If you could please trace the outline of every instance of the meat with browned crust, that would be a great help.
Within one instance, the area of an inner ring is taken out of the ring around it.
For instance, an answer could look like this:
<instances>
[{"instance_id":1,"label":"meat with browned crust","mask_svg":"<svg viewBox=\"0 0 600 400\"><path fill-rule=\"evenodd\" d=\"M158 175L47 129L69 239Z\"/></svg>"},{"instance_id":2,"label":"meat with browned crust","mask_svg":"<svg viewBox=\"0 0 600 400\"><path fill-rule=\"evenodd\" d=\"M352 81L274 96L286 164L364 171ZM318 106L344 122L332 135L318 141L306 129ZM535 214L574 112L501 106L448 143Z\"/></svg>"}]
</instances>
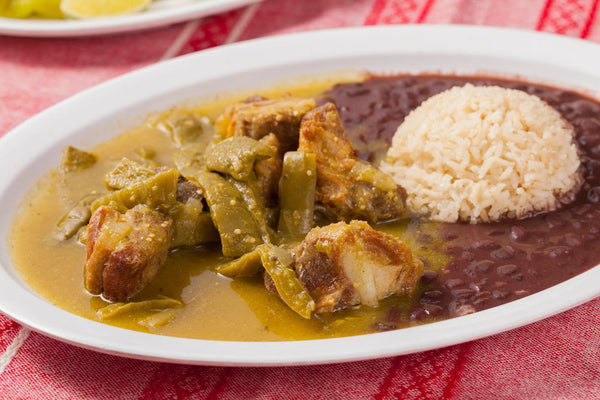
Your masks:
<instances>
[{"instance_id":1,"label":"meat with browned crust","mask_svg":"<svg viewBox=\"0 0 600 400\"><path fill-rule=\"evenodd\" d=\"M328 212L339 220L364 219L374 222L402 217L406 212L405 202L406 192L394 182L393 178L366 162L359 159L345 130L336 108L332 103L328 103L307 113L302 120L298 150L315 154L317 163L317 180L316 201L322 204Z\"/></svg>"},{"instance_id":2,"label":"meat with browned crust","mask_svg":"<svg viewBox=\"0 0 600 400\"><path fill-rule=\"evenodd\" d=\"M380 300L392 294L409 295L414 289L424 272L423 264L404 243L387 234L375 230L363 221L351 221L350 224L342 222L311 230L303 241L293 251L297 276L316 304L316 313L331 312L358 305L376 306Z\"/></svg>"},{"instance_id":3,"label":"meat with browned crust","mask_svg":"<svg viewBox=\"0 0 600 400\"><path fill-rule=\"evenodd\" d=\"M140 206L122 213L108 206L101 206L93 214L89 223L86 247L86 258L84 272L84 280L85 288L92 294L97 295L101 294L110 301L126 301L143 289L154 277L167 258L168 251L171 238L171 218L159 212Z\"/></svg>"},{"instance_id":4,"label":"meat with browned crust","mask_svg":"<svg viewBox=\"0 0 600 400\"><path fill-rule=\"evenodd\" d=\"M300 124L303 115L315 107L315 101L311 99L300 99L291 97L280 99L265 99L261 97L257 97L244 102L236 103L227 107L217 122L217 126L224 137L239 136L247 136L257 140L271 133L276 136L281 146L282 154L288 151L297 150Z\"/></svg>"}]
</instances>

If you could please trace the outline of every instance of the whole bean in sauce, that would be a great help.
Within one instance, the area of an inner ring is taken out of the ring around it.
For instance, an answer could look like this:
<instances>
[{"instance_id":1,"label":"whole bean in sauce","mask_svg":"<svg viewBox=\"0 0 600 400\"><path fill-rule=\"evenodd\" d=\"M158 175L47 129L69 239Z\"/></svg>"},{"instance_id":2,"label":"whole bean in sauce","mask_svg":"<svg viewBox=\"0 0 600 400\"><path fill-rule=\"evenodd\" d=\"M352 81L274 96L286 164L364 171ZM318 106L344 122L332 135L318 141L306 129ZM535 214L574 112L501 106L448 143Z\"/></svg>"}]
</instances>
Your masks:
<instances>
[{"instance_id":1,"label":"whole bean in sauce","mask_svg":"<svg viewBox=\"0 0 600 400\"><path fill-rule=\"evenodd\" d=\"M450 259L439 271L427 271L422 281L425 288L418 302L409 313L409 319L419 321L432 317L453 317L496 306L548 288L587 270L600 262L600 248L597 244L600 237L600 103L575 92L527 83L482 77L423 76L374 77L364 82L339 84L326 93L325 99L334 102L338 108L345 126L364 159L373 160L381 159L385 146L365 146L360 144L377 142L390 143L394 132L407 114L424 100L453 86L461 86L468 82L477 85L495 85L524 91L538 96L560 112L575 127L575 139L580 148L585 182L575 201L559 210L518 220L508 220L490 224L439 224L437 231L441 249Z\"/></svg>"}]
</instances>

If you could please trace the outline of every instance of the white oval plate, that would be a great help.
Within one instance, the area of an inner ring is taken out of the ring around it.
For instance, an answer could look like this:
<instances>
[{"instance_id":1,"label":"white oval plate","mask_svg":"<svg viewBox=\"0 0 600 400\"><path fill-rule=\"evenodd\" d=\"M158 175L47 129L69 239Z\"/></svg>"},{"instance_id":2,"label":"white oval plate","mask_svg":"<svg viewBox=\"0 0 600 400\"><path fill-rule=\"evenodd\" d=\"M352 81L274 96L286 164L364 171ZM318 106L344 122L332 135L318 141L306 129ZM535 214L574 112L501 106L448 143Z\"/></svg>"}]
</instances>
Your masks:
<instances>
[{"instance_id":1,"label":"white oval plate","mask_svg":"<svg viewBox=\"0 0 600 400\"><path fill-rule=\"evenodd\" d=\"M0 34L29 37L59 37L86 36L121 33L158 27L194 19L222 12L260 1L262 0L157 0L152 3L148 10L133 14L104 18L84 19L80 20L60 19L55 20L47 19L14 19L0 17Z\"/></svg>"},{"instance_id":2,"label":"white oval plate","mask_svg":"<svg viewBox=\"0 0 600 400\"><path fill-rule=\"evenodd\" d=\"M584 88L596 96L600 91L600 47L587 42L543 34L490 28L455 26L393 26L324 31L252 41L209 50L172 60L123 76L81 93L33 117L0 139L0 171L12 171L0 177L0 236L0 310L10 317L33 329L67 342L104 352L151 360L165 360L183 363L222 365L293 365L348 361L405 354L459 343L518 327L560 312L600 295L600 268L596 267L559 285L510 303L473 314L436 323L394 331L343 338L288 342L233 342L198 340L160 336L121 329L76 316L54 306L27 287L11 265L7 234L12 215L26 192L42 174L57 164L61 150L66 144L94 145L139 123L147 112L165 109L186 99L196 98L220 91L246 87L255 87L298 75L353 68L382 73L432 71L468 73L486 72L503 75L519 75L534 81L552 82L565 87Z\"/></svg>"}]
</instances>

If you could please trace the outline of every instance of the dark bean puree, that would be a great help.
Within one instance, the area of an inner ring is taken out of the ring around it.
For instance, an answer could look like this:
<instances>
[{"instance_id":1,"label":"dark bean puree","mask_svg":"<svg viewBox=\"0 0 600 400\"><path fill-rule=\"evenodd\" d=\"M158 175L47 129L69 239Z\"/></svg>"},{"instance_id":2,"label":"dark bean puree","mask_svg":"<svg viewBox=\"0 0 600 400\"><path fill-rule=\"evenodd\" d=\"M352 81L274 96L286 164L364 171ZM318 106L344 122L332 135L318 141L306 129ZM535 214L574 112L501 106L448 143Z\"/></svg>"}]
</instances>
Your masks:
<instances>
[{"instance_id":1,"label":"dark bean puree","mask_svg":"<svg viewBox=\"0 0 600 400\"><path fill-rule=\"evenodd\" d=\"M339 84L325 94L325 99L334 102L339 109L343 122L353 141L361 151L362 159L379 160L387 146L361 147L361 143L390 143L394 132L407 114L424 100L453 86L462 86L467 82L477 85L494 85L521 90L538 96L560 112L575 128L577 142L581 148L585 182L575 201L559 210L522 219L489 224L439 224L434 235L442 239L437 242L450 261L439 271L427 270L423 279L425 290L419 300L419 304L408 311L411 320L421 320L427 317L452 317L493 307L545 289L585 271L600 263L600 247L596 244L600 236L600 103L575 92L527 83L479 77L423 76L398 76L394 77L374 77L362 83ZM381 330L399 328L401 314L393 307L386 319L378 325Z\"/></svg>"}]
</instances>

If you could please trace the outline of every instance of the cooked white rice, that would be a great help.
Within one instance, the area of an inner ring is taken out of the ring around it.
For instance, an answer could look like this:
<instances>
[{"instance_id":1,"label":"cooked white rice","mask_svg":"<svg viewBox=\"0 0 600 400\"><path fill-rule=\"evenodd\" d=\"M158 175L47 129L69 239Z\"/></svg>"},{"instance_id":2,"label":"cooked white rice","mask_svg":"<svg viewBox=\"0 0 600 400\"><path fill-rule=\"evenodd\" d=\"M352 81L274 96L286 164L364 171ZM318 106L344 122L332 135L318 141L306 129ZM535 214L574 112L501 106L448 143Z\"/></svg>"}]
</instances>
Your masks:
<instances>
[{"instance_id":1,"label":"cooked white rice","mask_svg":"<svg viewBox=\"0 0 600 400\"><path fill-rule=\"evenodd\" d=\"M453 222L458 221L482 222L495 221L501 218L519 218L532 212L556 209L561 203L571 201L582 182L578 152L573 139L573 127L555 110L539 98L521 91L492 86L478 87L468 84L463 87L455 87L428 99L407 116L394 135L393 142L380 169L390 174L408 192L407 203L413 212L437 221Z\"/></svg>"}]
</instances>

